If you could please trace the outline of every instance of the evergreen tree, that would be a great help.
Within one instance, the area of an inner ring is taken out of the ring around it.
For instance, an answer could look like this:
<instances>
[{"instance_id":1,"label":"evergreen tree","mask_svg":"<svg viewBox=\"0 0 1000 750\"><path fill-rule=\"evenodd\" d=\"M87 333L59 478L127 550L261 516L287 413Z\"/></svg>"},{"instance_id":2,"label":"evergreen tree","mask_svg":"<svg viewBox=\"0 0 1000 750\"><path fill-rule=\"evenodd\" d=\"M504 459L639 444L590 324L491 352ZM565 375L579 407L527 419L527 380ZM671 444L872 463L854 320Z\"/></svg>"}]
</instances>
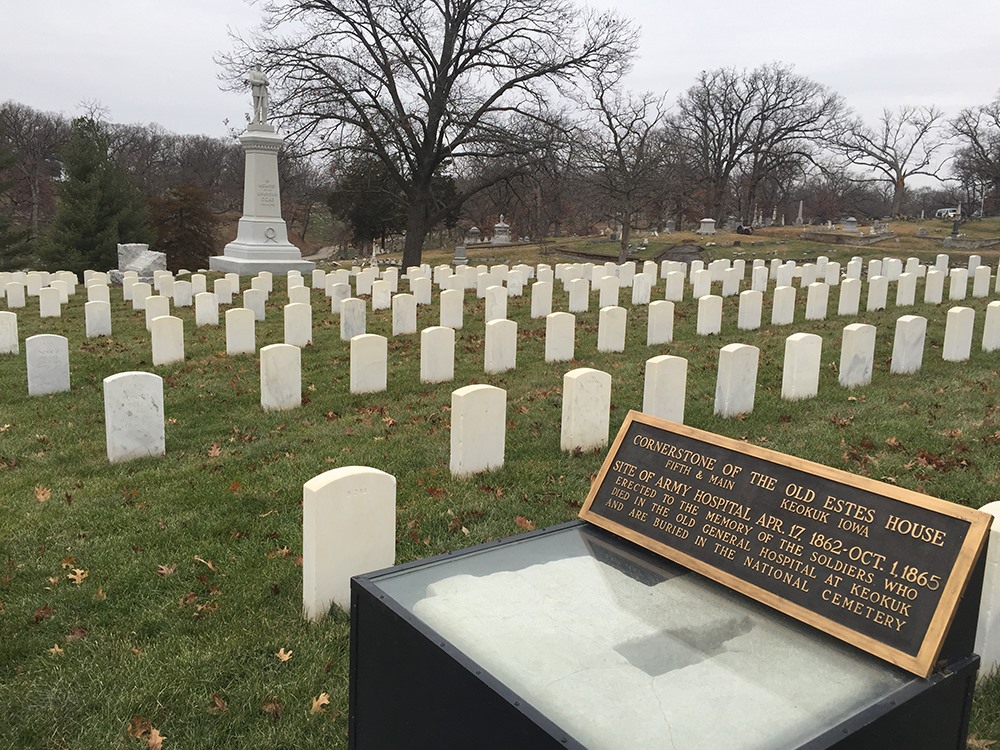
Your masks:
<instances>
[{"instance_id":1,"label":"evergreen tree","mask_svg":"<svg viewBox=\"0 0 1000 750\"><path fill-rule=\"evenodd\" d=\"M150 203L158 238L151 248L166 254L167 269L176 271L182 268L193 269L207 267L209 258L215 252L215 231L219 221L209 208L210 195L202 188L192 183L168 190L164 196L155 198Z\"/></svg>"},{"instance_id":2,"label":"evergreen tree","mask_svg":"<svg viewBox=\"0 0 1000 750\"><path fill-rule=\"evenodd\" d=\"M42 256L49 267L71 270L79 274L86 269L105 270L117 267L117 244L151 241L147 207L139 191L131 184L125 171L110 158L108 134L103 124L88 116L73 120L71 137L63 153L64 178L59 191L59 203L49 239Z\"/></svg>"},{"instance_id":3,"label":"evergreen tree","mask_svg":"<svg viewBox=\"0 0 1000 750\"><path fill-rule=\"evenodd\" d=\"M382 249L387 235L400 232L406 226L405 197L382 163L374 158L361 156L351 161L337 177L337 183L327 202L332 215L348 224L351 231L352 241L360 245L363 253L369 254L375 241L379 239Z\"/></svg>"},{"instance_id":4,"label":"evergreen tree","mask_svg":"<svg viewBox=\"0 0 1000 750\"><path fill-rule=\"evenodd\" d=\"M13 219L6 211L9 205L8 193L13 184L12 182L2 179L2 175L15 163L14 157L6 143L2 130L0 130L0 271L24 270L30 263L30 254L27 239L27 231L16 226Z\"/></svg>"}]
</instances>

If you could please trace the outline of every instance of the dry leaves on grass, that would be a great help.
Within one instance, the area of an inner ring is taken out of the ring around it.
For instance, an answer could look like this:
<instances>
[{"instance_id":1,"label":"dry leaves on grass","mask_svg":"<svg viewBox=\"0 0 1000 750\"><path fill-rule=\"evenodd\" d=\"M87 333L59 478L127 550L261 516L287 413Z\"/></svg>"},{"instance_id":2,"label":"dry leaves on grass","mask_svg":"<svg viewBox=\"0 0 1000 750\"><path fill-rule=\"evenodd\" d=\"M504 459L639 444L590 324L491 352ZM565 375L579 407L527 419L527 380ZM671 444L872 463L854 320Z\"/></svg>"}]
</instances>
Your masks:
<instances>
[{"instance_id":1,"label":"dry leaves on grass","mask_svg":"<svg viewBox=\"0 0 1000 750\"><path fill-rule=\"evenodd\" d=\"M177 565L176 563L172 563L168 564L161 564L157 566L157 575L162 578L168 577L174 573L176 569Z\"/></svg>"},{"instance_id":2,"label":"dry leaves on grass","mask_svg":"<svg viewBox=\"0 0 1000 750\"><path fill-rule=\"evenodd\" d=\"M208 559L204 559L196 555L193 559L197 562L201 563L207 567L213 573L217 573L219 572L217 567L212 560Z\"/></svg>"},{"instance_id":3,"label":"dry leaves on grass","mask_svg":"<svg viewBox=\"0 0 1000 750\"><path fill-rule=\"evenodd\" d=\"M317 696L312 698L312 705L309 714L314 715L318 713L325 713L325 706L329 705L330 701L328 693L322 692Z\"/></svg>"},{"instance_id":4,"label":"dry leaves on grass","mask_svg":"<svg viewBox=\"0 0 1000 750\"><path fill-rule=\"evenodd\" d=\"M47 502L51 497L51 489L41 485L37 485L34 489L34 496L37 502Z\"/></svg>"},{"instance_id":5,"label":"dry leaves on grass","mask_svg":"<svg viewBox=\"0 0 1000 750\"><path fill-rule=\"evenodd\" d=\"M88 571L84 569L74 568L72 572L66 576L76 585L80 585L84 579L86 579L89 575Z\"/></svg>"},{"instance_id":6,"label":"dry leaves on grass","mask_svg":"<svg viewBox=\"0 0 1000 750\"><path fill-rule=\"evenodd\" d=\"M219 714L226 713L228 709L228 704L223 698L216 693L212 693L210 697L212 702L208 708L209 712Z\"/></svg>"},{"instance_id":7,"label":"dry leaves on grass","mask_svg":"<svg viewBox=\"0 0 1000 750\"><path fill-rule=\"evenodd\" d=\"M148 750L162 750L163 741L166 735L162 735L158 729L152 728L149 736L147 739Z\"/></svg>"},{"instance_id":8,"label":"dry leaves on grass","mask_svg":"<svg viewBox=\"0 0 1000 750\"><path fill-rule=\"evenodd\" d=\"M48 649L49 653L53 655L63 655L64 651L58 644L54 644L52 648Z\"/></svg>"},{"instance_id":9,"label":"dry leaves on grass","mask_svg":"<svg viewBox=\"0 0 1000 750\"><path fill-rule=\"evenodd\" d=\"M34 623L37 624L50 617L54 614L55 610L49 605L44 605L36 609L33 614Z\"/></svg>"},{"instance_id":10,"label":"dry leaves on grass","mask_svg":"<svg viewBox=\"0 0 1000 750\"><path fill-rule=\"evenodd\" d=\"M997 744L997 740L991 740L978 738L976 735L969 735L967 742L967 746L968 750L985 750Z\"/></svg>"},{"instance_id":11,"label":"dry leaves on grass","mask_svg":"<svg viewBox=\"0 0 1000 750\"><path fill-rule=\"evenodd\" d=\"M520 515L515 517L514 521L518 527L526 531L530 531L535 529L536 527L535 523L523 516Z\"/></svg>"},{"instance_id":12,"label":"dry leaves on grass","mask_svg":"<svg viewBox=\"0 0 1000 750\"><path fill-rule=\"evenodd\" d=\"M146 719L135 714L132 718L127 728L128 735L134 738L145 742L147 746L148 750L162 750L163 742L165 736Z\"/></svg>"},{"instance_id":13,"label":"dry leaves on grass","mask_svg":"<svg viewBox=\"0 0 1000 750\"><path fill-rule=\"evenodd\" d=\"M292 657L294 651L287 650L283 647L281 647L278 652L275 653L275 656L283 663L288 662Z\"/></svg>"},{"instance_id":14,"label":"dry leaves on grass","mask_svg":"<svg viewBox=\"0 0 1000 750\"><path fill-rule=\"evenodd\" d=\"M282 704L272 697L270 697L262 703L262 709L271 721L276 721L283 715L283 708Z\"/></svg>"}]
</instances>

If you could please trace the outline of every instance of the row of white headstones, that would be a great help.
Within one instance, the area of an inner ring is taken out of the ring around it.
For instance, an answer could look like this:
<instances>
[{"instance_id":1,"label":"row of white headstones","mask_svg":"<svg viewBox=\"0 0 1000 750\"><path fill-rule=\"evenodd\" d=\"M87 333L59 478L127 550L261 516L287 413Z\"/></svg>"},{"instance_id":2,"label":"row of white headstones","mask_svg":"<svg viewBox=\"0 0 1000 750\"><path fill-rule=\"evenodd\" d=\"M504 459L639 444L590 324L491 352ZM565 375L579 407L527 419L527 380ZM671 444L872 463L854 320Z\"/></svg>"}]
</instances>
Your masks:
<instances>
[{"instance_id":1,"label":"row of white headstones","mask_svg":"<svg viewBox=\"0 0 1000 750\"><path fill-rule=\"evenodd\" d=\"M694 262L686 274L683 264L666 261L659 268L669 300L649 301L656 284L656 265L647 262L639 274L633 265L560 264L554 268L521 266L409 268L410 294L397 294L398 270L354 269L312 273L313 290L322 287L341 323L341 337L350 342L352 393L385 390L387 339L365 332L367 302L351 295L370 296L372 310L392 309L393 335L416 333L416 305L430 303L432 282L440 288L441 324L421 331L421 379L427 383L453 380L455 330L462 327L464 291L473 288L486 303L486 371L498 372L516 367L517 323L505 319L507 298L519 295L532 277L532 317L546 317L546 361L564 361L574 357L575 316L570 312L551 313L553 283L561 280L574 313L588 310L592 286L600 291L598 350L622 351L627 311L617 305L618 290L631 285L633 305L649 304L647 344L663 344L672 341L674 302L683 299L687 281L698 304L697 331L705 336L720 332L723 297L739 294L738 328L751 330L760 326L762 294L774 279L773 326L793 323L796 279L807 290L806 319L824 319L830 287L840 285L839 315L859 313L861 259L851 260L844 275L838 264L821 259L817 264L752 263L753 288L739 292L746 268L742 261ZM305 484L303 591L304 615L321 618L332 604L348 607L350 576L394 563L395 478L369 467L342 467L316 477ZM195 305L196 325L217 325L219 300L229 305L241 282L235 273L214 281L213 293L206 292L207 276L195 273L188 282L161 271L150 286L126 275L122 292L136 310L144 310L151 333L154 365L183 359L183 323L168 313L171 299L176 307ZM107 451L111 462L165 453L163 379L151 373L125 371L104 380ZM467 476L504 465L506 390L475 384L452 392L451 469L454 476ZM261 406L265 409L287 409L301 406L301 348L311 341L311 291L294 271L287 277L289 304L284 307L286 342L260 348ZM924 301L941 304L945 278L950 279L948 300L965 300L970 274L973 279L972 297L988 297L992 271L973 256L967 269L947 269L947 256L939 256L934 268L890 258L868 262L868 310L884 309L890 281L896 283L896 305L913 305L917 279L924 278ZM580 367L563 376L562 450L599 448L607 445L612 381L610 373ZM752 411L760 352L756 347L733 343L720 349L715 411L724 417ZM662 354L647 360L642 411L683 423L687 360ZM65 337L43 334L25 340L29 395L69 390L68 342ZM796 333L786 339L782 386L783 399L809 398L817 394L822 338L814 334ZM38 296L40 313L58 314L75 291L75 275L0 274L8 307L25 306L24 296ZM227 352L234 354L256 351L254 323L262 318L274 279L261 273L242 294L245 307L226 311ZM855 322L843 328L839 383L850 388L870 383L874 362L876 327ZM1000 537L988 565L977 646L988 668L1000 659ZM897 320L890 373L914 373L922 366L927 318L906 314ZM87 272L86 335L110 335L110 292L107 274ZM947 312L943 359L962 362L970 356L975 310L956 306ZM984 351L1000 350L1000 301L987 305L982 344ZM0 312L0 353L18 353L16 314ZM362 529L339 523L362 496L366 505ZM330 541L330 528L344 534L334 545ZM710 294L714 282L722 282L722 295ZM1000 516L1000 502L983 509Z\"/></svg>"},{"instance_id":2,"label":"row of white headstones","mask_svg":"<svg viewBox=\"0 0 1000 750\"><path fill-rule=\"evenodd\" d=\"M553 283L546 278L558 274L569 297L569 309L586 310L590 300L589 278L601 277L597 351L624 351L628 312L616 304L622 277L633 286L633 305L648 305L647 345L670 344L674 331L674 301L648 301L656 280L647 262L642 273L634 274L634 263L614 267L622 276L610 275L611 268L586 264L528 267L435 268L440 292L440 324L421 331L421 380L430 384L454 379L455 331L463 326L465 289L474 287L485 302L484 370L492 374L516 368L518 324L506 318L508 297L520 296L525 279L538 274L541 279L532 285L532 316L546 318L545 361L569 361L575 357L575 313L551 312ZM387 387L387 340L366 332L367 303L351 294L351 271L313 272L314 289L321 284L331 301L331 312L339 315L341 338L351 344L351 392L379 392ZM184 360L183 319L170 315L171 298L179 308L191 305L192 291L206 286L206 275L197 273L190 281L177 281L169 272L160 272L151 286L126 276L121 293L136 310L144 310L155 366ZM417 333L417 304L431 302L429 269L412 268L411 294L391 294L398 282L396 269L388 269L385 279L375 279L376 269L355 269L356 294L370 293L373 309L391 308L393 336ZM716 410L725 417L752 411L759 353L755 347L733 344L721 350ZM70 389L68 343L57 336L39 335L26 340L28 395L39 395ZM265 409L288 409L299 405L300 356L293 349L274 345L261 349L261 403ZM260 274L243 294L244 306L225 312L227 352L232 355L257 352L255 322L263 320L273 280L269 274ZM799 333L787 338L782 396L791 400L816 396L822 341L816 334ZM857 323L843 329L839 381L845 388L867 384L871 380L876 332L873 326ZM912 304L916 278L926 277L925 299L942 272L918 265L913 273L904 272L901 260L885 259L890 275L873 277L868 286L868 310L884 309L889 279L897 281L897 305ZM297 349L312 343L311 291L296 271L288 274L288 304L284 306L284 344ZM920 370L928 320L906 314L897 321L890 372L905 374ZM86 335L111 335L110 291L106 274L87 272ZM966 306L948 310L943 359L962 362L970 357L976 311ZM42 297L50 293L68 301L76 284L61 273L45 281L38 273L5 280L8 303L22 301L24 292ZM196 325L218 325L220 294L230 305L240 277L234 274L215 280L215 291L194 293ZM806 320L825 319L830 284L807 280L837 264L821 263L802 266L801 283L807 285ZM648 381L655 395L646 398L652 413L682 421L683 395L668 406L654 392L672 393L679 390L654 374L668 365L656 361ZM698 296L697 334L714 335L722 330L723 296L707 294ZM753 289L739 293L738 328L748 330L761 327L763 290ZM773 297L771 325L794 323L796 287L776 286ZM1000 303L988 304L981 348L988 352L1000 348ZM0 312L0 353L19 352L16 314ZM841 289L840 315L857 313L861 279L841 278L834 274ZM743 271L741 262L715 261L706 269L694 267L692 278L721 277L723 284ZM765 265L755 260L753 277L781 276L795 270L791 263ZM974 296L988 296L992 269L976 262ZM950 300L966 298L966 269L951 269ZM671 278L685 275L667 261L659 268L668 288ZM379 284L385 284L386 300L379 306ZM911 287L900 301L904 285ZM573 298L578 289L583 302Z\"/></svg>"}]
</instances>

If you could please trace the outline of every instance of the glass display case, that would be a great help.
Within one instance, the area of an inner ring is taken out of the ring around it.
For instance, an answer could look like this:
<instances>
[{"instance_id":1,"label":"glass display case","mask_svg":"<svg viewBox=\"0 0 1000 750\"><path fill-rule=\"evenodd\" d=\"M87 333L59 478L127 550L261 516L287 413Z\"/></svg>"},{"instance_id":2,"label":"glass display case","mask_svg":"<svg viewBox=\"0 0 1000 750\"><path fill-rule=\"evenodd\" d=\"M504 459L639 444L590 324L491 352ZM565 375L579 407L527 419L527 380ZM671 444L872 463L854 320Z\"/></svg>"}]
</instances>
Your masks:
<instances>
[{"instance_id":1,"label":"glass display case","mask_svg":"<svg viewBox=\"0 0 1000 750\"><path fill-rule=\"evenodd\" d=\"M978 658L968 653L924 680L907 673L589 524L575 522L362 576L352 580L351 748L544 748L751 748L963 747Z\"/></svg>"}]
</instances>

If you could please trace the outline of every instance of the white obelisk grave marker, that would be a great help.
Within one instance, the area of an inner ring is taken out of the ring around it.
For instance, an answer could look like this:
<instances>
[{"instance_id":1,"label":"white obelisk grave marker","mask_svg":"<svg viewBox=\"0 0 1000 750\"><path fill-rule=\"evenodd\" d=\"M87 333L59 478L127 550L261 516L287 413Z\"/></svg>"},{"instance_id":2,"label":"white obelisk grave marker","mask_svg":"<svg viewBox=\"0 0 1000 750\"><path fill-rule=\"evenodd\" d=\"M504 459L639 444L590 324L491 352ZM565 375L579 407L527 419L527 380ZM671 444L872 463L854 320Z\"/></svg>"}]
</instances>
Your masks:
<instances>
[{"instance_id":1,"label":"white obelisk grave marker","mask_svg":"<svg viewBox=\"0 0 1000 750\"><path fill-rule=\"evenodd\" d=\"M245 174L243 216L239 221L237 239L226 245L223 256L215 256L210 259L210 269L253 276L262 271L285 273L290 270L312 271L316 264L302 260L300 251L288 241L286 224L282 218L278 175L277 156L284 140L267 121L268 98L266 77L257 66L250 74L250 82L253 95L254 113L246 132L240 137L245 153Z\"/></svg>"}]
</instances>

